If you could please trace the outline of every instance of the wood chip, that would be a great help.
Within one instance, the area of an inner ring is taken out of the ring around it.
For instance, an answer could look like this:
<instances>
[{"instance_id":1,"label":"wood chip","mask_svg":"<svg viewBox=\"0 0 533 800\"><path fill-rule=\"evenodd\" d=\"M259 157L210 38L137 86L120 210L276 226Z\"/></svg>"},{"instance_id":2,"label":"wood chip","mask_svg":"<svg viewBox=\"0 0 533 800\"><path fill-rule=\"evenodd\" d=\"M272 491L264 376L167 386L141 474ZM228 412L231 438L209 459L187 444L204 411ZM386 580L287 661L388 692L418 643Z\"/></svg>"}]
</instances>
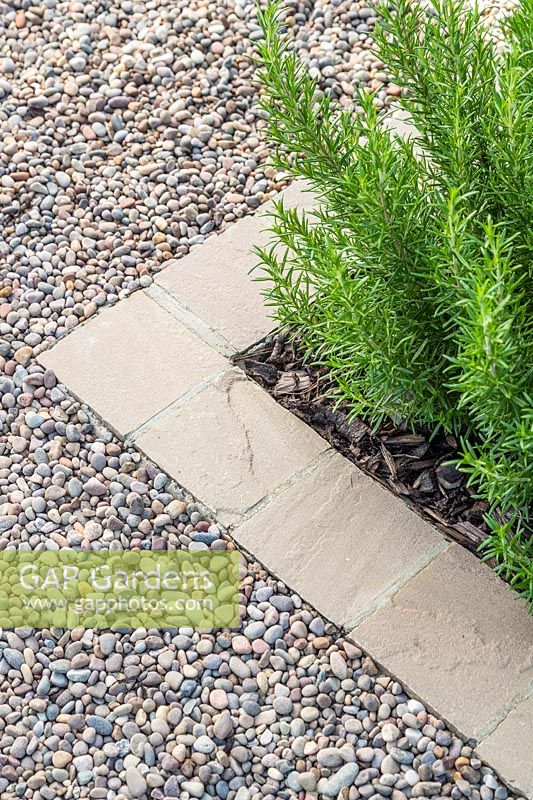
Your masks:
<instances>
[{"instance_id":1,"label":"wood chip","mask_svg":"<svg viewBox=\"0 0 533 800\"><path fill-rule=\"evenodd\" d=\"M477 544L487 538L488 534L486 533L476 526L467 521L463 522L459 522L452 526L455 530L465 535L469 540L475 544Z\"/></svg>"},{"instance_id":2,"label":"wood chip","mask_svg":"<svg viewBox=\"0 0 533 800\"><path fill-rule=\"evenodd\" d=\"M382 441L380 447L383 457L389 469L391 476L395 479L397 476L397 471L394 460L391 455L385 447Z\"/></svg>"},{"instance_id":3,"label":"wood chip","mask_svg":"<svg viewBox=\"0 0 533 800\"><path fill-rule=\"evenodd\" d=\"M294 371L282 373L273 390L275 396L287 395L295 393L300 393L309 389L311 385L311 378L307 371L303 370L296 370Z\"/></svg>"},{"instance_id":4,"label":"wood chip","mask_svg":"<svg viewBox=\"0 0 533 800\"><path fill-rule=\"evenodd\" d=\"M395 435L383 437L385 442L390 445L408 445L413 446L425 444L427 442L423 436L415 434L401 434L399 435Z\"/></svg>"},{"instance_id":5,"label":"wood chip","mask_svg":"<svg viewBox=\"0 0 533 800\"><path fill-rule=\"evenodd\" d=\"M442 524L443 526L448 527L448 524L443 516L434 509L428 506L424 509L427 514L433 519L438 522Z\"/></svg>"},{"instance_id":6,"label":"wood chip","mask_svg":"<svg viewBox=\"0 0 533 800\"><path fill-rule=\"evenodd\" d=\"M278 378L278 371L274 365L264 362L249 360L244 360L244 368L249 375L250 375L255 379L261 379L270 386L273 386L276 382Z\"/></svg>"},{"instance_id":7,"label":"wood chip","mask_svg":"<svg viewBox=\"0 0 533 800\"><path fill-rule=\"evenodd\" d=\"M424 470L417 478L413 485L413 488L425 493L432 492L434 489L434 482L430 470Z\"/></svg>"},{"instance_id":8,"label":"wood chip","mask_svg":"<svg viewBox=\"0 0 533 800\"><path fill-rule=\"evenodd\" d=\"M281 331L276 337L274 341L274 345L271 353L268 359L268 361L272 363L278 360L282 353L289 334L289 331Z\"/></svg>"}]
</instances>

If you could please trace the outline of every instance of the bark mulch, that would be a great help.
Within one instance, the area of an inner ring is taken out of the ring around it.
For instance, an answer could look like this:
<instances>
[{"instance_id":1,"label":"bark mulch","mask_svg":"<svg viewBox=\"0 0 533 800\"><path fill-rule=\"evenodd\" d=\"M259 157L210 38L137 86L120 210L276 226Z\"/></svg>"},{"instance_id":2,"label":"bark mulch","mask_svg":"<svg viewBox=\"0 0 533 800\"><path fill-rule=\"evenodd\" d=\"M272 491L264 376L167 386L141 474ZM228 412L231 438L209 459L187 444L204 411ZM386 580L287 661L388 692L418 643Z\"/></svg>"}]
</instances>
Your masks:
<instances>
[{"instance_id":1,"label":"bark mulch","mask_svg":"<svg viewBox=\"0 0 533 800\"><path fill-rule=\"evenodd\" d=\"M482 517L488 509L487 503L476 499L473 491L466 486L466 477L449 464L457 455L457 440L452 436L420 428L413 431L387 420L374 432L365 419L348 420L347 407L336 407L328 397L330 386L324 368L306 364L296 345L282 333L233 357L233 361L246 371L248 375L269 391L276 400L311 426L338 450L365 472L397 495L451 538L474 553L488 534L488 528Z\"/></svg>"}]
</instances>

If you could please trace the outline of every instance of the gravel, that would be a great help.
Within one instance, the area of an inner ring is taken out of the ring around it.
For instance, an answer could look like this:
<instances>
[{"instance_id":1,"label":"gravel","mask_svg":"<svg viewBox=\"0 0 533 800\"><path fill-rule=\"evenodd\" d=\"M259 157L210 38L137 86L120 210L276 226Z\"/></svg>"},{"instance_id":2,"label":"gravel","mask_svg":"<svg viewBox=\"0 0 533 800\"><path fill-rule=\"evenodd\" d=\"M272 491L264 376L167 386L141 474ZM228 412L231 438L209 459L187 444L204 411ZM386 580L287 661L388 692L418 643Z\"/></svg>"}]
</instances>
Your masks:
<instances>
[{"instance_id":1,"label":"gravel","mask_svg":"<svg viewBox=\"0 0 533 800\"><path fill-rule=\"evenodd\" d=\"M50 799L62 796L111 800L208 797L255 800L317 796L351 800L390 797L394 800L433 796L482 800L504 800L512 796L489 767L477 760L470 745L456 736L418 700L410 699L399 682L381 672L372 660L259 565L251 561L242 564L240 600L244 621L266 619L264 637L248 639L248 652L242 655L243 633L226 631L203 633L184 628L178 631L138 630L127 632L69 630L4 632L0 638L0 764L0 792L11 798ZM266 632L277 625L283 630L273 646L266 645ZM270 600L284 598L285 611L278 611ZM320 635L311 632L319 621Z\"/></svg>"},{"instance_id":2,"label":"gravel","mask_svg":"<svg viewBox=\"0 0 533 800\"><path fill-rule=\"evenodd\" d=\"M495 39L498 45L504 40L500 29L501 22L518 6L518 0L491 0L482 0L478 4L487 25L492 32Z\"/></svg>"},{"instance_id":3,"label":"gravel","mask_svg":"<svg viewBox=\"0 0 533 800\"><path fill-rule=\"evenodd\" d=\"M171 257L182 257L194 245L261 204L283 185L282 176L265 163L270 150L259 135L263 122L252 83L255 69L250 57L259 34L254 0L212 2L108 0L46 0L41 5L20 0L0 3L2 17L0 71L0 257L3 263L0 290L0 358L27 366L31 358L102 307L147 284ZM382 104L391 101L381 64L368 53L374 11L361 2L314 3L294 2L287 20L296 35L298 51L324 87L344 101L351 96L355 82L370 82Z\"/></svg>"},{"instance_id":4,"label":"gravel","mask_svg":"<svg viewBox=\"0 0 533 800\"><path fill-rule=\"evenodd\" d=\"M58 549L62 547L110 548L151 547L161 549L195 546L204 548L205 534L210 533L211 549L226 549L219 526L207 520L195 504L191 504L179 490L171 485L167 476L150 463L146 463L136 451L123 445L108 431L94 421L89 411L55 384L55 378L33 363L27 368L18 365L12 377L0 376L0 397L8 395L15 401L8 409L0 409L0 420L3 432L0 439L0 549L11 547ZM28 418L32 413L39 417L39 426L28 425Z\"/></svg>"},{"instance_id":5,"label":"gravel","mask_svg":"<svg viewBox=\"0 0 533 800\"><path fill-rule=\"evenodd\" d=\"M151 283L151 275L212 233L253 210L283 186L283 177L267 166L250 57L258 33L253 2L65 0L0 2L0 233L0 549L120 548L233 550L231 538L156 467L107 431L34 357L103 306ZM335 797L345 800L449 796L456 800L505 800L510 795L492 771L477 760L469 743L462 741L354 645L254 561L242 565L241 631L137 630L130 632L19 629L0 633L0 794L5 798L118 800L215 797L230 800ZM398 88L387 85L384 67L368 54L374 14L365 4L340 1L292 3L289 19L300 53L324 86L346 103L356 82L369 83L383 106L393 101Z\"/></svg>"}]
</instances>

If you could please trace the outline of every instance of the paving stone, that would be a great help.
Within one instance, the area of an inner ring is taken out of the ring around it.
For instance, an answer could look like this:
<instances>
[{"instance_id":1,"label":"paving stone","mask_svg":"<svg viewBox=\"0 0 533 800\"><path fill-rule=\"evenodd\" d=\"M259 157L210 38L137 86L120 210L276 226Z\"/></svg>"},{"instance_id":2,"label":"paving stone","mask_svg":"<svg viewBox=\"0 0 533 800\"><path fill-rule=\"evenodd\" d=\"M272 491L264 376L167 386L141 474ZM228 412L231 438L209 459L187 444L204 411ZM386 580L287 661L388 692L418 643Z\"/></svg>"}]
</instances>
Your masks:
<instances>
[{"instance_id":1,"label":"paving stone","mask_svg":"<svg viewBox=\"0 0 533 800\"><path fill-rule=\"evenodd\" d=\"M137 292L113 307L104 310L38 358L44 366L53 370L61 381L121 434L127 433L227 363L225 359L196 337L143 292Z\"/></svg>"},{"instance_id":2,"label":"paving stone","mask_svg":"<svg viewBox=\"0 0 533 800\"><path fill-rule=\"evenodd\" d=\"M420 145L416 141L419 137L419 132L413 123L410 114L404 109L396 108L390 116L384 117L383 122L384 127L389 129L394 135L404 140L413 142L413 151L416 156L421 156L423 151Z\"/></svg>"},{"instance_id":3,"label":"paving stone","mask_svg":"<svg viewBox=\"0 0 533 800\"><path fill-rule=\"evenodd\" d=\"M156 282L169 293L182 305L201 319L226 340L234 350L241 350L268 334L275 326L262 294L266 284L253 279L249 273L258 262L258 258L253 251L253 246L266 246L271 238L268 229L270 223L266 212L272 207L269 203L264 210L246 217L233 225L220 235L211 237L204 243L195 248L185 257L168 265L156 278ZM304 190L305 181L297 181L290 186L282 193L285 206L290 207L311 208L315 203L313 196Z\"/></svg>"},{"instance_id":4,"label":"paving stone","mask_svg":"<svg viewBox=\"0 0 533 800\"><path fill-rule=\"evenodd\" d=\"M281 192L281 197L286 208L298 208L304 210L311 210L316 207L317 201L315 196L309 191L310 185L306 180L298 180L293 182Z\"/></svg>"},{"instance_id":5,"label":"paving stone","mask_svg":"<svg viewBox=\"0 0 533 800\"><path fill-rule=\"evenodd\" d=\"M259 386L246 378L240 370L230 370L203 391L154 421L153 425L139 436L137 443L151 458L214 511L221 522L227 524L235 522L261 499L328 448L327 442L296 417L279 405Z\"/></svg>"},{"instance_id":6,"label":"paving stone","mask_svg":"<svg viewBox=\"0 0 533 800\"><path fill-rule=\"evenodd\" d=\"M533 797L533 693L527 699L518 704L487 738L476 748L477 754L493 766L505 779L509 783L528 797Z\"/></svg>"},{"instance_id":7,"label":"paving stone","mask_svg":"<svg viewBox=\"0 0 533 800\"><path fill-rule=\"evenodd\" d=\"M533 619L527 612L525 606L486 565L458 545L453 544L379 609L352 631L352 638L392 672L401 676L403 681L465 735L480 740L490 731L512 703L533 681Z\"/></svg>"},{"instance_id":8,"label":"paving stone","mask_svg":"<svg viewBox=\"0 0 533 800\"><path fill-rule=\"evenodd\" d=\"M410 510L405 505L340 455L335 453L329 460L272 501L267 506L237 528L234 535L241 545L253 551L255 555L329 619L342 626L351 625L433 558L447 545L444 538L433 528Z\"/></svg>"},{"instance_id":9,"label":"paving stone","mask_svg":"<svg viewBox=\"0 0 533 800\"><path fill-rule=\"evenodd\" d=\"M409 113L403 109L398 108L394 110L392 114L385 117L383 121L384 127L389 129L398 136L407 140L416 138L419 134L417 129L412 122Z\"/></svg>"}]
</instances>

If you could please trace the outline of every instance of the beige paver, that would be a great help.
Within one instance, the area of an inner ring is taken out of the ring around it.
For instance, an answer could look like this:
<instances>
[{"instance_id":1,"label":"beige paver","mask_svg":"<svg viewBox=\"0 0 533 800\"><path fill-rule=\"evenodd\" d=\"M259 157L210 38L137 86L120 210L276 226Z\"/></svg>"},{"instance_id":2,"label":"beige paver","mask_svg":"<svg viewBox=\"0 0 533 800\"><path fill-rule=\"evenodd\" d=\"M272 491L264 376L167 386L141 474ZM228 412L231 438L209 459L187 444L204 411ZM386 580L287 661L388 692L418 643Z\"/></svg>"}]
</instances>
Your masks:
<instances>
[{"instance_id":1,"label":"beige paver","mask_svg":"<svg viewBox=\"0 0 533 800\"><path fill-rule=\"evenodd\" d=\"M513 701L533 680L533 618L529 616L524 605L487 566L458 545L453 544L377 611L355 628L351 635L361 645L463 733L480 741L502 717Z\"/></svg>"},{"instance_id":2,"label":"beige paver","mask_svg":"<svg viewBox=\"0 0 533 800\"><path fill-rule=\"evenodd\" d=\"M302 210L311 210L316 207L317 203L316 197L309 191L310 185L306 180L297 180L292 183L283 190L274 200L277 201L280 196L286 208L298 208Z\"/></svg>"},{"instance_id":3,"label":"beige paver","mask_svg":"<svg viewBox=\"0 0 533 800\"><path fill-rule=\"evenodd\" d=\"M269 241L267 207L237 222L220 235L208 238L206 242L193 249L186 257L170 264L155 279L157 283L174 297L178 302L205 322L228 342L234 350L240 350L259 340L275 327L270 311L265 305L262 293L265 284L254 279L249 273L259 260L253 251L253 246L266 246ZM316 202L312 195L304 190L305 182L299 181L289 187L282 193L284 204L289 207L311 208Z\"/></svg>"},{"instance_id":4,"label":"beige paver","mask_svg":"<svg viewBox=\"0 0 533 800\"><path fill-rule=\"evenodd\" d=\"M408 112L401 108L397 108L389 115L383 118L383 123L384 127L390 130L400 137L409 140L414 139L420 134L412 122L412 120Z\"/></svg>"},{"instance_id":5,"label":"beige paver","mask_svg":"<svg viewBox=\"0 0 533 800\"><path fill-rule=\"evenodd\" d=\"M324 439L289 412L277 404L267 393L237 370L230 370L203 391L154 421L153 425L139 436L136 443L165 470L215 512L222 524L229 524L239 520L243 514L277 486L302 468L328 447Z\"/></svg>"},{"instance_id":6,"label":"beige paver","mask_svg":"<svg viewBox=\"0 0 533 800\"><path fill-rule=\"evenodd\" d=\"M347 626L369 611L400 583L416 572L447 545L444 538L434 529L379 485L340 455L336 454L329 461L301 480L236 529L234 534L238 542L253 553L316 608L337 624Z\"/></svg>"},{"instance_id":7,"label":"beige paver","mask_svg":"<svg viewBox=\"0 0 533 800\"><path fill-rule=\"evenodd\" d=\"M533 694L517 705L487 739L476 748L478 755L489 763L504 776L508 783L528 797L533 798Z\"/></svg>"},{"instance_id":8,"label":"beige paver","mask_svg":"<svg viewBox=\"0 0 533 800\"><path fill-rule=\"evenodd\" d=\"M104 310L39 357L41 364L54 370L59 379L122 435L127 433L217 370L223 369L226 363L225 359L195 336L143 292L137 292L113 307Z\"/></svg>"}]
</instances>

